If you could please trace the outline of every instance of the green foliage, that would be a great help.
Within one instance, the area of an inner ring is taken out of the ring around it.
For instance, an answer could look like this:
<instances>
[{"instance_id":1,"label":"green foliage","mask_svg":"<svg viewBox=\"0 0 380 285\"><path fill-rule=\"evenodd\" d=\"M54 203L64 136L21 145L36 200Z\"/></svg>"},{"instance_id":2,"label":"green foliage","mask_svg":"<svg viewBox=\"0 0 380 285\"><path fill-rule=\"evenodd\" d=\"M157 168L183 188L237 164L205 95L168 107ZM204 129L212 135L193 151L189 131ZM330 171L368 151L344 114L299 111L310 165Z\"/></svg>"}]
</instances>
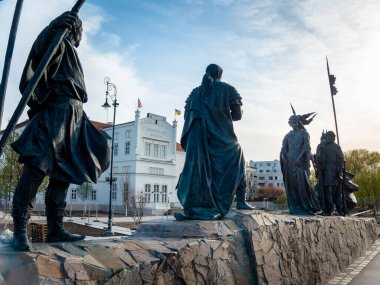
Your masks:
<instances>
[{"instance_id":1,"label":"green foliage","mask_svg":"<svg viewBox=\"0 0 380 285\"><path fill-rule=\"evenodd\" d=\"M376 171L380 166L380 154L379 152L364 150L366 149L358 149L356 150L352 150L345 153L346 170L356 175L361 172L367 172Z\"/></svg>"},{"instance_id":2,"label":"green foliage","mask_svg":"<svg viewBox=\"0 0 380 285\"><path fill-rule=\"evenodd\" d=\"M359 185L359 191L355 192L358 202L361 206L368 206L372 207L375 203L380 201L380 153L378 152L370 151L362 149L355 150L349 151L345 153L346 170L354 174L353 182Z\"/></svg>"},{"instance_id":3,"label":"green foliage","mask_svg":"<svg viewBox=\"0 0 380 285\"><path fill-rule=\"evenodd\" d=\"M84 201L90 198L91 196L92 191L94 190L93 185L92 183L88 182L84 182L84 183L76 188L77 190L77 194L79 198L83 201Z\"/></svg>"},{"instance_id":4,"label":"green foliage","mask_svg":"<svg viewBox=\"0 0 380 285\"><path fill-rule=\"evenodd\" d=\"M363 172L365 171L360 172L354 177L353 181L359 185L359 191L355 193L359 204L363 206L368 206L372 207L376 202L380 202L380 168L371 171Z\"/></svg>"},{"instance_id":5,"label":"green foliage","mask_svg":"<svg viewBox=\"0 0 380 285\"><path fill-rule=\"evenodd\" d=\"M18 163L18 159L19 155L14 152L10 145L12 143L20 136L17 132L13 132L9 137L5 146L4 145L3 153L0 159L0 189L2 197L7 197L9 192L14 192L16 186L18 182L22 172L22 165Z\"/></svg>"},{"instance_id":6,"label":"green foliage","mask_svg":"<svg viewBox=\"0 0 380 285\"><path fill-rule=\"evenodd\" d=\"M286 209L288 206L287 201L287 197L285 193L283 194L277 198L277 199L274 203L281 209Z\"/></svg>"},{"instance_id":7,"label":"green foliage","mask_svg":"<svg viewBox=\"0 0 380 285\"><path fill-rule=\"evenodd\" d=\"M310 181L310 184L312 187L314 189L316 185L318 180L316 176L316 174L314 170L315 169L311 170L309 181Z\"/></svg>"},{"instance_id":8,"label":"green foliage","mask_svg":"<svg viewBox=\"0 0 380 285\"><path fill-rule=\"evenodd\" d=\"M0 159L0 196L7 197L9 193L13 193L21 176L23 169L23 165L18 162L19 155L12 149L11 145L19 136L18 132L13 132L8 139L6 145L4 146L3 153ZM48 177L45 177L38 189L38 192L42 192L46 189L48 182Z\"/></svg>"}]
</instances>

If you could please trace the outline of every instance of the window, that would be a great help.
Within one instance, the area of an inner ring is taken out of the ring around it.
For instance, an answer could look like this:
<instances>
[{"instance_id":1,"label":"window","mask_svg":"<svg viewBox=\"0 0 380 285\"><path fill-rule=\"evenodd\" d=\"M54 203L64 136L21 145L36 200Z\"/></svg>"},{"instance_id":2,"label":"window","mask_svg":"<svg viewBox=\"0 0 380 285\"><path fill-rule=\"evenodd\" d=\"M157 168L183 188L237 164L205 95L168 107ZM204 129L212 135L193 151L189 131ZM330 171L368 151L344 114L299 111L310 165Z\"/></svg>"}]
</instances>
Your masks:
<instances>
[{"instance_id":1,"label":"window","mask_svg":"<svg viewBox=\"0 0 380 285\"><path fill-rule=\"evenodd\" d=\"M265 186L265 183L260 183L257 185L261 186Z\"/></svg>"},{"instance_id":2,"label":"window","mask_svg":"<svg viewBox=\"0 0 380 285\"><path fill-rule=\"evenodd\" d=\"M270 172L270 170L266 170L266 172Z\"/></svg>"},{"instance_id":3,"label":"window","mask_svg":"<svg viewBox=\"0 0 380 285\"><path fill-rule=\"evenodd\" d=\"M145 201L148 203L152 202L151 201L151 197L150 199L151 193L151 185L149 184L145 184Z\"/></svg>"},{"instance_id":4,"label":"window","mask_svg":"<svg viewBox=\"0 0 380 285\"><path fill-rule=\"evenodd\" d=\"M96 201L97 199L97 190L95 189L94 188L91 192L91 200Z\"/></svg>"},{"instance_id":5,"label":"window","mask_svg":"<svg viewBox=\"0 0 380 285\"><path fill-rule=\"evenodd\" d=\"M71 190L71 200L76 200L77 198L77 190L78 189L74 188L72 189Z\"/></svg>"},{"instance_id":6,"label":"window","mask_svg":"<svg viewBox=\"0 0 380 285\"><path fill-rule=\"evenodd\" d=\"M279 177L275 176L275 180L279 179L277 178Z\"/></svg>"},{"instance_id":7,"label":"window","mask_svg":"<svg viewBox=\"0 0 380 285\"><path fill-rule=\"evenodd\" d=\"M154 203L159 202L159 186L158 184L154 184L154 193L153 191L154 195Z\"/></svg>"},{"instance_id":8,"label":"window","mask_svg":"<svg viewBox=\"0 0 380 285\"><path fill-rule=\"evenodd\" d=\"M112 200L116 200L117 198L117 184L115 183L112 184L111 196Z\"/></svg>"},{"instance_id":9,"label":"window","mask_svg":"<svg viewBox=\"0 0 380 285\"><path fill-rule=\"evenodd\" d=\"M131 130L126 130L125 133L125 138L130 138L131 136Z\"/></svg>"},{"instance_id":10,"label":"window","mask_svg":"<svg viewBox=\"0 0 380 285\"><path fill-rule=\"evenodd\" d=\"M166 158L167 153L166 150L166 146L165 145L161 145L161 154L160 154L162 158Z\"/></svg>"},{"instance_id":11,"label":"window","mask_svg":"<svg viewBox=\"0 0 380 285\"><path fill-rule=\"evenodd\" d=\"M145 143L145 156L150 156L151 154L151 144L149 143Z\"/></svg>"},{"instance_id":12,"label":"window","mask_svg":"<svg viewBox=\"0 0 380 285\"><path fill-rule=\"evenodd\" d=\"M119 173L119 168L116 166L112 168L113 174L118 173Z\"/></svg>"},{"instance_id":13,"label":"window","mask_svg":"<svg viewBox=\"0 0 380 285\"><path fill-rule=\"evenodd\" d=\"M164 168L150 167L149 170L149 174L156 175L163 175L164 173Z\"/></svg>"},{"instance_id":14,"label":"window","mask_svg":"<svg viewBox=\"0 0 380 285\"><path fill-rule=\"evenodd\" d=\"M153 153L154 157L158 157L159 155L159 145L155 144L153 145L154 147L154 155Z\"/></svg>"},{"instance_id":15,"label":"window","mask_svg":"<svg viewBox=\"0 0 380 285\"><path fill-rule=\"evenodd\" d=\"M260 173L264 172L262 171L264 170L259 170Z\"/></svg>"},{"instance_id":16,"label":"window","mask_svg":"<svg viewBox=\"0 0 380 285\"><path fill-rule=\"evenodd\" d=\"M168 202L167 191L167 185L162 185L161 197L161 201L162 203L166 203Z\"/></svg>"},{"instance_id":17,"label":"window","mask_svg":"<svg viewBox=\"0 0 380 285\"><path fill-rule=\"evenodd\" d=\"M269 180L273 180L273 176L269 176Z\"/></svg>"},{"instance_id":18,"label":"window","mask_svg":"<svg viewBox=\"0 0 380 285\"><path fill-rule=\"evenodd\" d=\"M281 186L279 185L281 184L277 183L277 187Z\"/></svg>"},{"instance_id":19,"label":"window","mask_svg":"<svg viewBox=\"0 0 380 285\"><path fill-rule=\"evenodd\" d=\"M123 166L123 173L130 173L130 166Z\"/></svg>"},{"instance_id":20,"label":"window","mask_svg":"<svg viewBox=\"0 0 380 285\"><path fill-rule=\"evenodd\" d=\"M125 154L128 155L130 154L130 144L131 142L130 141L126 141L125 146Z\"/></svg>"},{"instance_id":21,"label":"window","mask_svg":"<svg viewBox=\"0 0 380 285\"><path fill-rule=\"evenodd\" d=\"M269 183L268 185L269 187L273 187L273 183Z\"/></svg>"},{"instance_id":22,"label":"window","mask_svg":"<svg viewBox=\"0 0 380 285\"><path fill-rule=\"evenodd\" d=\"M268 163L265 165L270 166L271 166L271 163Z\"/></svg>"},{"instance_id":23,"label":"window","mask_svg":"<svg viewBox=\"0 0 380 285\"><path fill-rule=\"evenodd\" d=\"M113 152L114 156L117 156L118 154L118 143L114 143L114 148Z\"/></svg>"},{"instance_id":24,"label":"window","mask_svg":"<svg viewBox=\"0 0 380 285\"><path fill-rule=\"evenodd\" d=\"M127 203L129 200L129 185L128 183L124 183L123 188L124 189L123 194L123 202Z\"/></svg>"},{"instance_id":25,"label":"window","mask_svg":"<svg viewBox=\"0 0 380 285\"><path fill-rule=\"evenodd\" d=\"M265 180L265 177L259 177L259 180Z\"/></svg>"},{"instance_id":26,"label":"window","mask_svg":"<svg viewBox=\"0 0 380 285\"><path fill-rule=\"evenodd\" d=\"M119 139L119 134L120 133L116 132L114 134L114 139L117 140Z\"/></svg>"}]
</instances>

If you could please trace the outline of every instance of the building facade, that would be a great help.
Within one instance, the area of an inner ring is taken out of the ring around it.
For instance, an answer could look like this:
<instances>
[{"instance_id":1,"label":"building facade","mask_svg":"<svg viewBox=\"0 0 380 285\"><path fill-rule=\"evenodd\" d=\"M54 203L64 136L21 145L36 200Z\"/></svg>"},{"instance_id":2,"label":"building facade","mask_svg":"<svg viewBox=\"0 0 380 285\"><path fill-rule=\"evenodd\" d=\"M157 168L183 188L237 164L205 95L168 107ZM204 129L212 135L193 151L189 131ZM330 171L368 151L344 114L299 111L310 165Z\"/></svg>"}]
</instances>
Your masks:
<instances>
[{"instance_id":1,"label":"building facade","mask_svg":"<svg viewBox=\"0 0 380 285\"><path fill-rule=\"evenodd\" d=\"M133 208L137 202L144 202L144 211L150 214L160 213L172 207L179 206L176 191L176 186L179 174L183 167L182 151L176 144L177 124L174 120L172 125L167 122L165 117L150 113L144 118L140 118L140 113L138 109L135 113L135 121L115 125L112 175L114 180L110 191L110 168L102 174L97 183L93 185L93 191L88 194L86 199L80 198L78 186L73 184L70 188L67 199L68 204L75 209L82 208L84 203L95 204L98 211L107 211L110 197L111 196L112 207L115 212L121 212L128 211L128 207ZM101 129L112 137L112 125Z\"/></svg>"},{"instance_id":2,"label":"building facade","mask_svg":"<svg viewBox=\"0 0 380 285\"><path fill-rule=\"evenodd\" d=\"M257 186L262 186L277 187L284 188L284 183L279 160L267 161L252 161L252 159L249 163L249 167L255 168L256 170L256 174Z\"/></svg>"},{"instance_id":3,"label":"building facade","mask_svg":"<svg viewBox=\"0 0 380 285\"><path fill-rule=\"evenodd\" d=\"M132 203L139 201L144 201L144 211L148 214L155 214L163 212L170 208L179 206L176 190L176 185L184 164L185 153L176 141L177 129L177 120L170 125L164 116L148 113L145 118L140 118L140 110L135 111L135 121L115 125L113 163L113 180L112 187L109 181L110 173L110 166L100 177L96 184L79 186L74 184L70 185L67 197L67 210L72 211L99 211L108 211L110 197L111 198L113 212L123 212L128 211L128 207L133 208ZM96 122L92 122L95 126L105 132L109 137L109 143L111 147L112 125ZM44 211L44 193L39 193L36 198L35 210ZM18 124L15 131L21 133L29 121Z\"/></svg>"}]
</instances>

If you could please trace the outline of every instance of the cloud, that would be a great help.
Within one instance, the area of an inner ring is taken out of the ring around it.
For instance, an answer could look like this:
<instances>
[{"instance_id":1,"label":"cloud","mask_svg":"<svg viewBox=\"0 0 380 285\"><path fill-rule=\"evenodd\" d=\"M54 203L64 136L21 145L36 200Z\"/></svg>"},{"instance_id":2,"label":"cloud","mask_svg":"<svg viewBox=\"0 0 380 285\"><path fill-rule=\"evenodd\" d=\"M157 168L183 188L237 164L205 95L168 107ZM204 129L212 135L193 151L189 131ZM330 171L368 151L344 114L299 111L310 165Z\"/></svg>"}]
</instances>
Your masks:
<instances>
[{"instance_id":1,"label":"cloud","mask_svg":"<svg viewBox=\"0 0 380 285\"><path fill-rule=\"evenodd\" d=\"M137 97L144 97L146 89L136 73L133 64L134 51L139 47L135 45L126 46L124 50L119 51L121 39L119 35L102 32L102 26L106 22L107 14L101 7L88 3L81 8L80 16L83 21L84 31L83 38L78 51L84 70L87 89L90 98L84 109L93 120L105 121L107 113L99 107L104 103L105 95L105 87L103 80L105 76L111 77L111 81L118 86L120 107L125 109L118 116L118 121L123 122L133 117L132 100L137 102ZM48 1L36 0L32 2L25 1L19 26L6 98L3 120L3 128L11 116L19 100L18 83L27 55L34 40L40 31L54 18L70 8L74 1ZM0 31L1 51L6 42L14 7L16 1L6 1L1 4L0 18L9 20L9 27L5 25ZM106 53L95 45L99 39L105 41L109 49ZM27 119L26 111L20 120ZM1 59L0 64L3 65L3 59ZM126 102L130 103L129 107ZM44 9L40 9L43 5Z\"/></svg>"},{"instance_id":2,"label":"cloud","mask_svg":"<svg viewBox=\"0 0 380 285\"><path fill-rule=\"evenodd\" d=\"M98 107L104 103L105 89L103 78L107 75L118 88L119 106L117 116L118 123L133 120L138 96L144 105L142 113L151 112L166 116L171 121L175 108L182 109L187 96L200 82L207 64L214 62L220 64L224 70L223 79L236 87L243 97L244 118L235 124L236 133L243 147L246 159L265 160L277 158L283 136L290 130L287 121L291 113L290 102L295 106L297 113L316 111L318 115L308 127L313 149L317 146L322 129L335 129L326 71L325 55L329 57L331 72L337 76L338 94L335 98L341 143L344 150L363 148L380 151L379 112L380 101L378 84L380 57L378 50L380 45L380 19L377 14L380 8L380 2L368 0L363 2L338 0L328 1L231 1L213 2L197 0L158 4L140 0L133 11L123 11L122 15L112 15L123 10L123 5L120 1L117 11L113 11L111 5L86 3L80 12L85 28L83 42L78 50L84 70L90 101L85 105L86 112L94 120L105 121L106 113ZM10 117L19 98L17 88L22 69L33 40L44 26L72 5L74 1L35 1L25 1L16 43L6 101L5 119ZM0 17L4 23L0 32L0 50L4 52L15 2L8 0L0 3ZM128 14L140 12L132 21ZM180 134L183 121L180 117L178 134ZM1 67L4 61L0 58Z\"/></svg>"}]
</instances>

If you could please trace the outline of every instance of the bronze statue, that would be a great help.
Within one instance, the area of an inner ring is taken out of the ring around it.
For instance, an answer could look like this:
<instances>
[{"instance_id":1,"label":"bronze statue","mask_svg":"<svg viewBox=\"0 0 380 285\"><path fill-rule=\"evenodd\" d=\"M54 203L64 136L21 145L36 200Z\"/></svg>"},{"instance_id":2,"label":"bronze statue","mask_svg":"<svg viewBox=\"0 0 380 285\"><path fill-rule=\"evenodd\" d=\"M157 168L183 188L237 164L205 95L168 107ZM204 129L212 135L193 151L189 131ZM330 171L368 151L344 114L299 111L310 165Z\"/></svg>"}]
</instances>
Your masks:
<instances>
[{"instance_id":1,"label":"bronze statue","mask_svg":"<svg viewBox=\"0 0 380 285\"><path fill-rule=\"evenodd\" d=\"M323 215L332 215L334 209L334 205L339 215L344 215L344 210L342 198L342 191L338 186L341 179L343 169L344 159L343 153L339 145L335 143L335 134L333 131L329 131L322 135L321 142L317 147L316 162L318 177L318 185L320 188L318 192L318 196Z\"/></svg>"},{"instance_id":2,"label":"bronze statue","mask_svg":"<svg viewBox=\"0 0 380 285\"><path fill-rule=\"evenodd\" d=\"M236 192L237 202L237 209L249 210L254 209L245 200L246 181L244 156L234 131L233 122L242 119L242 98L234 87L226 83L220 81L222 76L222 68L215 64L211 64L207 67L201 85L193 90L186 101L185 112L185 120L181 140L181 144L186 152L186 157L183 171L180 176L178 184L178 197L184 209L184 214L177 213L175 216L177 220L193 219L208 220L214 220L221 219L228 213Z\"/></svg>"},{"instance_id":3,"label":"bronze statue","mask_svg":"<svg viewBox=\"0 0 380 285\"><path fill-rule=\"evenodd\" d=\"M71 183L78 184L85 182L96 182L101 173L109 166L109 151L107 140L90 122L83 110L83 105L87 100L87 96L82 68L75 48L79 46L82 34L82 23L75 12L66 12L54 20L39 34L32 47L23 72L20 84L20 90L22 94L31 79L47 47L58 30L65 28L70 28L62 41L28 102L30 122L18 139L12 145L13 149L20 154L19 162L24 164L23 172L14 193L12 214L14 225L14 237L12 245L15 250L22 251L30 250L26 229L37 190L45 176L49 176L49 184L47 188L45 197L47 224L48 228L47 237L47 242L60 242L82 240L84 236L71 234L64 229L63 220L68 188Z\"/></svg>"},{"instance_id":4,"label":"bronze statue","mask_svg":"<svg viewBox=\"0 0 380 285\"><path fill-rule=\"evenodd\" d=\"M281 166L290 214L299 215L308 215L317 212L319 209L316 196L309 182L310 172L311 149L310 147L309 134L303 126L311 122L312 119L307 118L315 113L311 113L301 116L293 114L289 119L289 125L293 128L283 139L280 157Z\"/></svg>"}]
</instances>

